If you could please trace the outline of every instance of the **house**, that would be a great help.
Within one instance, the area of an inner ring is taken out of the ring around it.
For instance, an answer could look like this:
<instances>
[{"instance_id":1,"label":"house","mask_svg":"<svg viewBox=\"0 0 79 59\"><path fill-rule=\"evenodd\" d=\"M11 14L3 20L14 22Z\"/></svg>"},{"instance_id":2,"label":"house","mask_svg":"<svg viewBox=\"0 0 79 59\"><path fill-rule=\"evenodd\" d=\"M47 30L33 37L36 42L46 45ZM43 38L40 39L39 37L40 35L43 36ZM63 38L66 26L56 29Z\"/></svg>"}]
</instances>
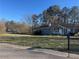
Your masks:
<instances>
[{"instance_id":1,"label":"house","mask_svg":"<svg viewBox=\"0 0 79 59\"><path fill-rule=\"evenodd\" d=\"M49 26L49 25L39 26L39 27L34 28L34 32L39 32L38 34L41 33L42 35L67 35L68 32L76 33L79 32L79 24L63 24L61 23L61 24L56 24L56 25ZM40 31L40 32L39 31Z\"/></svg>"}]
</instances>

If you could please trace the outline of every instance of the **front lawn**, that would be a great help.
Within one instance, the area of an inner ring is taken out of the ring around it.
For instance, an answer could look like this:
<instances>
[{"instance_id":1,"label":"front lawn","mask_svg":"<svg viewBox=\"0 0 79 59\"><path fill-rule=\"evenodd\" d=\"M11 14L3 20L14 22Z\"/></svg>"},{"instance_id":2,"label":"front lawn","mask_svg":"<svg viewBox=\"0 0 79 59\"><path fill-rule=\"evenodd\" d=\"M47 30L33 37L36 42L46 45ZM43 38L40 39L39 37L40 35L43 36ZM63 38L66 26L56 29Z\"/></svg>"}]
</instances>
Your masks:
<instances>
[{"instance_id":1,"label":"front lawn","mask_svg":"<svg viewBox=\"0 0 79 59\"><path fill-rule=\"evenodd\" d=\"M31 46L33 48L37 48L48 49L52 49L62 51L67 51L67 38L65 37L59 37L53 36L55 37L51 36L47 37L48 36L29 36L31 37L28 36L26 37L0 37L0 42L3 43L1 42L6 43L8 43L20 45L25 46ZM79 39L73 40L72 38L70 42L71 43L71 47L70 45L71 51L75 51L76 53L76 50L79 54Z\"/></svg>"}]
</instances>

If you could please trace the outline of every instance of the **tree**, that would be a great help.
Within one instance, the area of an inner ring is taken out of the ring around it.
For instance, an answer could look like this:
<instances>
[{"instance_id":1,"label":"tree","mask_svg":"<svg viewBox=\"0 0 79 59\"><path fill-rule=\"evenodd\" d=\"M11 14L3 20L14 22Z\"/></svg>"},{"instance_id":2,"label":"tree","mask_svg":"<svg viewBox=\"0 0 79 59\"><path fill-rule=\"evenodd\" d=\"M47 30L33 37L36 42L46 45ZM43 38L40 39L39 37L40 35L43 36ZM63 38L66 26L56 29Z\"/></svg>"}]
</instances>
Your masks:
<instances>
[{"instance_id":1,"label":"tree","mask_svg":"<svg viewBox=\"0 0 79 59\"><path fill-rule=\"evenodd\" d=\"M37 27L38 23L38 16L34 14L33 16L32 14L32 20L33 22L32 26L33 24L33 28L36 27Z\"/></svg>"},{"instance_id":2,"label":"tree","mask_svg":"<svg viewBox=\"0 0 79 59\"><path fill-rule=\"evenodd\" d=\"M51 24L52 24L57 21L58 18L60 14L60 7L57 5L55 5L48 8L48 9L43 12L44 21L46 21L48 25Z\"/></svg>"},{"instance_id":3,"label":"tree","mask_svg":"<svg viewBox=\"0 0 79 59\"><path fill-rule=\"evenodd\" d=\"M69 11L71 11L66 7L64 7L61 11L61 21L62 19L63 23L68 24L69 15Z\"/></svg>"},{"instance_id":4,"label":"tree","mask_svg":"<svg viewBox=\"0 0 79 59\"><path fill-rule=\"evenodd\" d=\"M6 31L10 33L14 33L23 34L32 34L31 31L31 26L27 25L24 23L20 23L13 21L9 21L7 22L6 23Z\"/></svg>"},{"instance_id":5,"label":"tree","mask_svg":"<svg viewBox=\"0 0 79 59\"><path fill-rule=\"evenodd\" d=\"M6 33L6 29L5 22L1 21L0 22L0 32L1 34Z\"/></svg>"},{"instance_id":6,"label":"tree","mask_svg":"<svg viewBox=\"0 0 79 59\"><path fill-rule=\"evenodd\" d=\"M79 25L79 17L78 19L79 15L79 8L77 6L73 6L70 11L69 13L72 25L73 25L72 32L74 32L75 27L74 29L75 25L77 25L77 22Z\"/></svg>"},{"instance_id":7,"label":"tree","mask_svg":"<svg viewBox=\"0 0 79 59\"><path fill-rule=\"evenodd\" d=\"M33 24L32 17L31 15L30 16L27 16L26 15L21 19L21 22L19 23L24 24L24 26L26 26L28 29L26 29L26 32L28 32L28 34L32 34L32 24ZM29 30L28 30L29 29Z\"/></svg>"},{"instance_id":8,"label":"tree","mask_svg":"<svg viewBox=\"0 0 79 59\"><path fill-rule=\"evenodd\" d=\"M79 8L76 6L74 6L70 9L72 10L68 13L70 14L70 18L72 19L72 23L75 24L76 24L79 19L77 19L79 16Z\"/></svg>"}]
</instances>

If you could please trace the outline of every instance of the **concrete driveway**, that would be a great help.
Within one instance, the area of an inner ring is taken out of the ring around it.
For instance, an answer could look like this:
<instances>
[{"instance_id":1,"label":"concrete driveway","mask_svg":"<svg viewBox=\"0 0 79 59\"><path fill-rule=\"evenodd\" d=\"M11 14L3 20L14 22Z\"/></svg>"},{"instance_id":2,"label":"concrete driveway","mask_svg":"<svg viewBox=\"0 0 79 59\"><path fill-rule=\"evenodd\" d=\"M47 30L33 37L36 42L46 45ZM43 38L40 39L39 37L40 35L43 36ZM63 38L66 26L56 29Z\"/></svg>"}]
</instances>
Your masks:
<instances>
[{"instance_id":1,"label":"concrete driveway","mask_svg":"<svg viewBox=\"0 0 79 59\"><path fill-rule=\"evenodd\" d=\"M4 43L0 43L0 59L67 59L69 58L61 57L57 56L43 53L38 52L34 52L30 50L26 49L16 48L17 47L12 47Z\"/></svg>"}]
</instances>

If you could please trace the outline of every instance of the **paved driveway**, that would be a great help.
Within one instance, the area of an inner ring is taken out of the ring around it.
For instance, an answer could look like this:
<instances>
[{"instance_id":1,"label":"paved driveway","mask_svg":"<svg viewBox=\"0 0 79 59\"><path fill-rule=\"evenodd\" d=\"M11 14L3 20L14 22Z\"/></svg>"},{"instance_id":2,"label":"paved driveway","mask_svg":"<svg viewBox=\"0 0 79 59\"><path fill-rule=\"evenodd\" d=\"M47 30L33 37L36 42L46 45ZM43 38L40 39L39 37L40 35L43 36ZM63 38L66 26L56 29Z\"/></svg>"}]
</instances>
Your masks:
<instances>
[{"instance_id":1,"label":"paved driveway","mask_svg":"<svg viewBox=\"0 0 79 59\"><path fill-rule=\"evenodd\" d=\"M34 52L26 49L23 49L11 47L5 44L0 44L0 59L68 59L66 58L53 55L51 55L43 53Z\"/></svg>"}]
</instances>

